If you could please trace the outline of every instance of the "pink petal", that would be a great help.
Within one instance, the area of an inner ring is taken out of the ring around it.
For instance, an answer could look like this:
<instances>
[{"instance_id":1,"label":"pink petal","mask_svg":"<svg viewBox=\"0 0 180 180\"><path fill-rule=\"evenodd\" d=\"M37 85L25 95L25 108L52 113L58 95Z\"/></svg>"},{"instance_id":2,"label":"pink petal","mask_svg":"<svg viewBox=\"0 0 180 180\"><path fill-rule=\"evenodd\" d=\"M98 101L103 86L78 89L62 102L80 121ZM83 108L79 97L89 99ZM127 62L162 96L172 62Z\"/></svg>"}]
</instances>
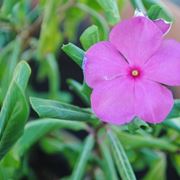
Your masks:
<instances>
[{"instance_id":1,"label":"pink petal","mask_svg":"<svg viewBox=\"0 0 180 180\"><path fill-rule=\"evenodd\" d=\"M165 36L169 31L171 27L172 23L168 22L164 21L166 20L160 19L156 19L158 20L154 20L154 22L157 26L162 32Z\"/></svg>"},{"instance_id":2,"label":"pink petal","mask_svg":"<svg viewBox=\"0 0 180 180\"><path fill-rule=\"evenodd\" d=\"M180 43L177 42L173 40L165 40L162 44L160 48L149 60L146 64L145 67L145 74L146 78L165 84L173 86L177 86L180 85Z\"/></svg>"},{"instance_id":3,"label":"pink petal","mask_svg":"<svg viewBox=\"0 0 180 180\"><path fill-rule=\"evenodd\" d=\"M87 51L85 56L84 71L85 80L90 87L94 87L101 82L111 80L120 76L121 76L126 73L126 68L128 65L127 63L117 50L112 46L110 42L104 41L105 42L100 42L94 45Z\"/></svg>"},{"instance_id":4,"label":"pink petal","mask_svg":"<svg viewBox=\"0 0 180 180\"><path fill-rule=\"evenodd\" d=\"M134 64L138 65L142 64L149 59L149 58L159 47L161 43L162 39L162 35L163 35L161 31L155 24L155 23L147 18L142 16L138 16L128 20L126 20L116 25L112 30L110 34L110 42L125 56L129 63L134 65Z\"/></svg>"},{"instance_id":5,"label":"pink petal","mask_svg":"<svg viewBox=\"0 0 180 180\"><path fill-rule=\"evenodd\" d=\"M158 123L162 122L166 118L173 106L173 99L171 91L169 90L165 87L155 82L147 80L140 80L142 81L138 81L135 85L135 90L136 108L136 115L143 120L150 123Z\"/></svg>"},{"instance_id":6,"label":"pink petal","mask_svg":"<svg viewBox=\"0 0 180 180\"><path fill-rule=\"evenodd\" d=\"M92 108L94 112L102 121L107 122L111 124L116 124L118 125L130 122L133 119L134 115L134 81L128 80L126 77L122 77L108 82L105 82L100 85L95 87L91 96L91 102Z\"/></svg>"}]
</instances>

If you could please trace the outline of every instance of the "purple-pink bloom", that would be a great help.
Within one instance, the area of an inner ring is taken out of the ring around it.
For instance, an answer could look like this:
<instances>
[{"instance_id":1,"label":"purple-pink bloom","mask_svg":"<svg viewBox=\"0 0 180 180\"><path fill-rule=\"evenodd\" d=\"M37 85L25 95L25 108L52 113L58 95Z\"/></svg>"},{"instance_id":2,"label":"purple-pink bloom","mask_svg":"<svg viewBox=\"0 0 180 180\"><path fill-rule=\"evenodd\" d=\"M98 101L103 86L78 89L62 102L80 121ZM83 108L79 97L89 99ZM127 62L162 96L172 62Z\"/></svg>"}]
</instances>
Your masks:
<instances>
[{"instance_id":1,"label":"purple-pink bloom","mask_svg":"<svg viewBox=\"0 0 180 180\"><path fill-rule=\"evenodd\" d=\"M180 43L173 40L163 40L164 35L166 34L170 27L170 25L161 20L152 21L146 17L138 16L121 22L114 27L110 33L109 37L109 41L103 41L94 45L88 49L85 55L84 72L86 82L93 90L91 97L91 104L94 112L102 121L114 124L122 124L130 122L134 117L138 117L147 122L152 123L159 123L163 121L173 107L173 97L171 91L164 85L173 86L180 85Z\"/></svg>"}]
</instances>

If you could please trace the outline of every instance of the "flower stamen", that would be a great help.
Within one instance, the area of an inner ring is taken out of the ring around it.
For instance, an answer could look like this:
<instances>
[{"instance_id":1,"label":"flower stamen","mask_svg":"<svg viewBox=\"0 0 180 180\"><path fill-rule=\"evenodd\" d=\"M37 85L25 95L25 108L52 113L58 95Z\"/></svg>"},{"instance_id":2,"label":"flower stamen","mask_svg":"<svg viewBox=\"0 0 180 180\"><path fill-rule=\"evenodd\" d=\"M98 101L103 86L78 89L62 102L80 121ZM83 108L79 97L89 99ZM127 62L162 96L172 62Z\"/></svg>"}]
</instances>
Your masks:
<instances>
[{"instance_id":1,"label":"flower stamen","mask_svg":"<svg viewBox=\"0 0 180 180\"><path fill-rule=\"evenodd\" d=\"M137 70L132 70L131 73L132 76L135 77L139 76L139 71Z\"/></svg>"}]
</instances>

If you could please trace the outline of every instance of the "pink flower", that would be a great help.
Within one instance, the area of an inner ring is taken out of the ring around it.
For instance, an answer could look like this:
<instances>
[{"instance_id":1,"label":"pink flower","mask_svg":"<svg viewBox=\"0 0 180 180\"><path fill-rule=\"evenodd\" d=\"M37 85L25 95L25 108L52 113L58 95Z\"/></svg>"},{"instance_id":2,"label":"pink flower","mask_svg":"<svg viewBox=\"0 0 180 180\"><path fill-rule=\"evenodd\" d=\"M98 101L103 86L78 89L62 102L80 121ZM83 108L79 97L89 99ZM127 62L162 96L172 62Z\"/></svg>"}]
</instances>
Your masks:
<instances>
[{"instance_id":1,"label":"pink flower","mask_svg":"<svg viewBox=\"0 0 180 180\"><path fill-rule=\"evenodd\" d=\"M147 122L152 123L159 123L163 121L173 107L173 97L171 92L165 85L175 86L180 85L180 43L173 40L163 40L163 35L169 30L170 25L161 20L152 21L146 17L138 16L122 22L115 26L110 33L109 41L100 42L94 45L87 51L85 55L84 70L85 80L87 83L93 90L91 97L91 104L94 112L102 121L114 124L122 124L130 122L134 117L138 117Z\"/></svg>"}]
</instances>

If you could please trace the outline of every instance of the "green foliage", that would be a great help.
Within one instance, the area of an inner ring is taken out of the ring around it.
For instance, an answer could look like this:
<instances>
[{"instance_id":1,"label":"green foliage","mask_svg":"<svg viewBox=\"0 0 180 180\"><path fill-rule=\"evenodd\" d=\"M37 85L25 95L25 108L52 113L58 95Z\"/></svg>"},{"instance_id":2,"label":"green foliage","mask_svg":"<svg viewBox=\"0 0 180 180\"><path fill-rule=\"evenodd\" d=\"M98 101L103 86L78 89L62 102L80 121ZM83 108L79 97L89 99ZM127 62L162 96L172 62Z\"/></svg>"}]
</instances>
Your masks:
<instances>
[{"instance_id":1,"label":"green foliage","mask_svg":"<svg viewBox=\"0 0 180 180\"><path fill-rule=\"evenodd\" d=\"M117 0L97 0L97 1L99 4L103 9L105 13L107 20L108 21L110 25L114 25L120 21L120 17L118 7Z\"/></svg>"},{"instance_id":2,"label":"green foliage","mask_svg":"<svg viewBox=\"0 0 180 180\"><path fill-rule=\"evenodd\" d=\"M15 146L13 150L17 153L18 156L22 156L29 148L41 138L48 133L54 130L64 128L74 130L78 130L87 129L86 124L79 122L68 121L59 119L53 119L47 118L49 119L41 119L35 120L30 122L26 125L24 133L18 141ZM38 132L37 130L38 128Z\"/></svg>"},{"instance_id":3,"label":"green foliage","mask_svg":"<svg viewBox=\"0 0 180 180\"><path fill-rule=\"evenodd\" d=\"M107 23L103 16L102 16L93 9L86 5L81 3L77 3L77 7L84 12L89 15L93 17L94 21L97 22L99 28L100 28L102 35L101 37L100 35L100 39L104 39L103 40L107 39L109 28Z\"/></svg>"},{"instance_id":4,"label":"green foliage","mask_svg":"<svg viewBox=\"0 0 180 180\"><path fill-rule=\"evenodd\" d=\"M63 103L56 101L48 100L37 98L31 98L30 101L33 108L38 114L40 117L57 118L67 120L85 121L92 121L92 114L88 111L79 107L68 104Z\"/></svg>"},{"instance_id":5,"label":"green foliage","mask_svg":"<svg viewBox=\"0 0 180 180\"><path fill-rule=\"evenodd\" d=\"M123 180L135 180L136 178L133 171L128 159L122 145L118 139L113 133L112 131L108 131L108 136L110 141L112 145L112 149L115 161L120 175L122 179Z\"/></svg>"},{"instance_id":6,"label":"green foliage","mask_svg":"<svg viewBox=\"0 0 180 180\"><path fill-rule=\"evenodd\" d=\"M151 132L152 129L151 128L147 123L143 121L138 118L135 118L133 121L128 124L128 130L133 133L140 129L143 129L147 131Z\"/></svg>"},{"instance_id":7,"label":"green foliage","mask_svg":"<svg viewBox=\"0 0 180 180\"><path fill-rule=\"evenodd\" d=\"M85 172L86 165L90 154L94 144L94 137L91 135L88 136L90 137L87 137L85 141L84 146L81 153L79 159L78 157L77 162L73 171L71 179L73 180L77 180L82 179Z\"/></svg>"},{"instance_id":8,"label":"green foliage","mask_svg":"<svg viewBox=\"0 0 180 180\"><path fill-rule=\"evenodd\" d=\"M107 179L118 180L118 178L114 164L110 150L109 146L108 145L107 139L103 138L107 135L106 134L103 130L101 130L98 135L98 141L100 148L104 160L103 165L104 165L104 169L103 169L105 174L107 178Z\"/></svg>"},{"instance_id":9,"label":"green foliage","mask_svg":"<svg viewBox=\"0 0 180 180\"><path fill-rule=\"evenodd\" d=\"M29 111L28 105L25 96L24 91L27 85L27 82L29 78L30 73L30 69L28 65L24 62L21 62L16 68L14 73L13 78L8 89L6 96L3 103L0 115L0 160L8 151L21 135L22 135L25 123L28 117ZM16 130L16 133L14 133L14 130Z\"/></svg>"},{"instance_id":10,"label":"green foliage","mask_svg":"<svg viewBox=\"0 0 180 180\"><path fill-rule=\"evenodd\" d=\"M143 12L145 14L146 11L144 6L142 0L131 0L131 2L134 8L141 12Z\"/></svg>"},{"instance_id":11,"label":"green foliage","mask_svg":"<svg viewBox=\"0 0 180 180\"><path fill-rule=\"evenodd\" d=\"M96 43L100 41L98 27L94 25L91 26L84 31L80 38L81 43L84 49L86 50L91 46Z\"/></svg>"},{"instance_id":12,"label":"green foliage","mask_svg":"<svg viewBox=\"0 0 180 180\"><path fill-rule=\"evenodd\" d=\"M153 180L151 179L165 180L166 178L166 158L164 154L160 154L158 159L150 166L152 166L150 170L144 178L144 180Z\"/></svg>"},{"instance_id":13,"label":"green foliage","mask_svg":"<svg viewBox=\"0 0 180 180\"><path fill-rule=\"evenodd\" d=\"M19 60L19 57L21 49L21 43L20 39L17 39L13 41L9 50L9 47L6 48L8 48L7 52L6 49L2 55L1 54L0 62L2 74L1 79L1 84L2 88L1 93L2 100L4 98L10 83L13 75L14 69L16 65Z\"/></svg>"},{"instance_id":14,"label":"green foliage","mask_svg":"<svg viewBox=\"0 0 180 180\"><path fill-rule=\"evenodd\" d=\"M175 130L180 133L180 119L178 116L177 118L173 118L165 120L162 124L166 126Z\"/></svg>"},{"instance_id":15,"label":"green foliage","mask_svg":"<svg viewBox=\"0 0 180 180\"><path fill-rule=\"evenodd\" d=\"M166 11L164 10L166 9L162 9L164 8L158 5L155 5L151 6L151 7L148 11L147 13L149 18L153 20L155 20L161 18L169 22L172 22L172 18L170 14Z\"/></svg>"},{"instance_id":16,"label":"green foliage","mask_svg":"<svg viewBox=\"0 0 180 180\"><path fill-rule=\"evenodd\" d=\"M144 133L143 136L139 134L130 134L127 132L120 131L117 127L113 127L113 128L116 132L123 145L130 149L142 148L145 147L159 149L166 150L172 152L176 152L178 148L177 146L172 143L167 141L167 140L153 137L148 134Z\"/></svg>"},{"instance_id":17,"label":"green foliage","mask_svg":"<svg viewBox=\"0 0 180 180\"><path fill-rule=\"evenodd\" d=\"M48 53L52 53L56 51L59 43L60 42L59 23L59 16L56 15L57 13L60 2L59 0L55 0L51 1L46 0L45 6L44 9L44 16L42 24L41 33L41 35L39 41L39 45L38 49L40 58L44 58Z\"/></svg>"},{"instance_id":18,"label":"green foliage","mask_svg":"<svg viewBox=\"0 0 180 180\"><path fill-rule=\"evenodd\" d=\"M68 45L63 45L62 49L68 56L72 58L73 61L81 67L82 67L84 55L84 51L79 48L73 44L71 43L66 44Z\"/></svg>"},{"instance_id":19,"label":"green foliage","mask_svg":"<svg viewBox=\"0 0 180 180\"><path fill-rule=\"evenodd\" d=\"M72 79L68 79L67 82L71 90L73 90L82 100L85 104L89 105L90 103L90 99L89 97L91 93L91 89L88 87L86 83L84 83L82 84Z\"/></svg>"}]
</instances>

